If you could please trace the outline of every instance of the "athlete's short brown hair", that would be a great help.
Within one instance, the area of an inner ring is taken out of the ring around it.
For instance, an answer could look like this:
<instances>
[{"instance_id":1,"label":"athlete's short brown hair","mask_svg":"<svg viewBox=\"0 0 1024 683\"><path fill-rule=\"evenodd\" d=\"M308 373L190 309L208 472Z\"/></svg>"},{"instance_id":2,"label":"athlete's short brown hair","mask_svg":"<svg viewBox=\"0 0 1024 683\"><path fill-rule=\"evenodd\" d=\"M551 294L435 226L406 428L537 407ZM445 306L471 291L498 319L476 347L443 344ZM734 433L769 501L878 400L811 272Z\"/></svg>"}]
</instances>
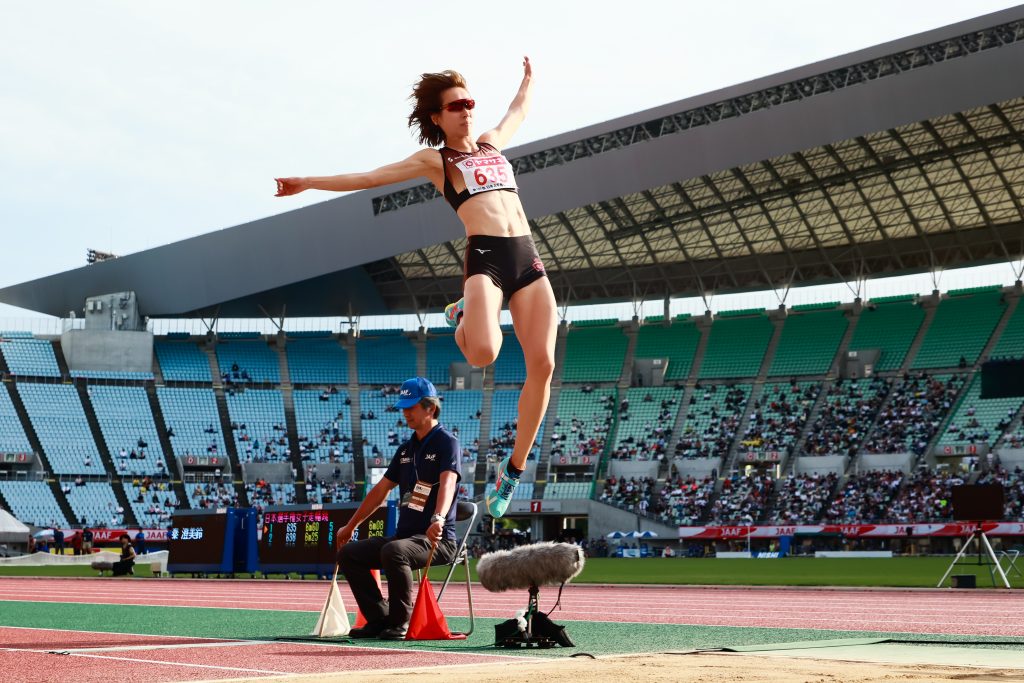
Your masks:
<instances>
[{"instance_id":1,"label":"athlete's short brown hair","mask_svg":"<svg viewBox=\"0 0 1024 683\"><path fill-rule=\"evenodd\" d=\"M408 127L413 128L418 127L420 143L433 147L441 146L445 141L445 136L441 128L431 119L431 115L441 111L441 94L447 89L456 87L467 88L466 81L460 73L452 70L446 70L439 73L423 73L414 87L411 97L415 103L414 109L408 118Z\"/></svg>"}]
</instances>

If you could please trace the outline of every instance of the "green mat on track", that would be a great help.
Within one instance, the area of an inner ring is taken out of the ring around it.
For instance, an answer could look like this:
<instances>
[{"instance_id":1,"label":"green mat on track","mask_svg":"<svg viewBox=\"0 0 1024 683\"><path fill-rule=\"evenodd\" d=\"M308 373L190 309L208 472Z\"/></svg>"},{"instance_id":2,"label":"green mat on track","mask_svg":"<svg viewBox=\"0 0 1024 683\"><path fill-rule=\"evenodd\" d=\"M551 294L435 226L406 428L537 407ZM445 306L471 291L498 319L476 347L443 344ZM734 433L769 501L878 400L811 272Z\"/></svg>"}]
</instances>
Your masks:
<instances>
[{"instance_id":1,"label":"green mat on track","mask_svg":"<svg viewBox=\"0 0 1024 683\"><path fill-rule=\"evenodd\" d=\"M940 644L949 641L1011 647L1024 647L1024 638L931 635L751 627L596 622L560 620L556 611L552 616L555 622L563 624L577 647L545 650L514 650L494 648L494 625L503 619L477 618L475 632L465 641L356 641L358 647L406 648L426 651L481 652L562 657L584 652L597 655L666 652L694 649L769 647L776 645L810 647L807 643L841 639L900 639ZM76 631L254 640L296 639L308 640L317 618L317 612L67 603L42 603L23 601L2 601L0 605L0 626L27 627ZM447 620L453 631L468 628L468 618L452 617ZM348 646L336 640L338 648Z\"/></svg>"}]
</instances>

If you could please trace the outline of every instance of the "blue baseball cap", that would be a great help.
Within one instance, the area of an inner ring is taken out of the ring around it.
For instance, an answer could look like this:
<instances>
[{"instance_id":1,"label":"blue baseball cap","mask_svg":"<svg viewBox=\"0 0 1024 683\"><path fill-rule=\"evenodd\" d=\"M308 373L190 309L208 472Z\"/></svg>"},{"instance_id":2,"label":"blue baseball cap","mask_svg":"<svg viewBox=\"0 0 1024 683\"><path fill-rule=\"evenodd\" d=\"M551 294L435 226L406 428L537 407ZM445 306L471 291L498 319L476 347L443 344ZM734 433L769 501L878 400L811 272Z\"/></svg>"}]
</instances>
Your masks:
<instances>
[{"instance_id":1,"label":"blue baseball cap","mask_svg":"<svg viewBox=\"0 0 1024 683\"><path fill-rule=\"evenodd\" d=\"M400 392L400 399L396 402L395 407L401 409L410 408L418 404L422 399L430 397L437 398L439 395L434 385L428 380L422 377L415 377L404 382L401 387Z\"/></svg>"}]
</instances>

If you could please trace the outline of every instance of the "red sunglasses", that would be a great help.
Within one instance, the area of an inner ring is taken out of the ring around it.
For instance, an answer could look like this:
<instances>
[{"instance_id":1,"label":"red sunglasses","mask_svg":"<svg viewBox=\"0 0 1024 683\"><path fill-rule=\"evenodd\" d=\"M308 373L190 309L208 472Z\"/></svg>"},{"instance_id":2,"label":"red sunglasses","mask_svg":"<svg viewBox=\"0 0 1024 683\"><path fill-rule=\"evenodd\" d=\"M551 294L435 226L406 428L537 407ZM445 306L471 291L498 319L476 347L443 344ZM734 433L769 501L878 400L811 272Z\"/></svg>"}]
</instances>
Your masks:
<instances>
[{"instance_id":1,"label":"red sunglasses","mask_svg":"<svg viewBox=\"0 0 1024 683\"><path fill-rule=\"evenodd\" d=\"M455 113L465 110L471 110L475 108L475 100L471 99L458 99L441 106L441 109L444 110Z\"/></svg>"}]
</instances>

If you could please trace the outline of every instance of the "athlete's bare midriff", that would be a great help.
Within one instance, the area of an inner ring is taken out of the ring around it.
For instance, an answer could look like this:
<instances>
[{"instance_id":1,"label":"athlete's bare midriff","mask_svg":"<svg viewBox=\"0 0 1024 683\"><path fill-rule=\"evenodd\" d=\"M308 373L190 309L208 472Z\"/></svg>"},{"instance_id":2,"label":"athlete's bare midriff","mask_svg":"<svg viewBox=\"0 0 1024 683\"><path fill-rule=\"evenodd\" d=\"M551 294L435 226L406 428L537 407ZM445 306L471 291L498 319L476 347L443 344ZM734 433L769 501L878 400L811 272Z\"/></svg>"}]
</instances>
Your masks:
<instances>
[{"instance_id":1,"label":"athlete's bare midriff","mask_svg":"<svg viewBox=\"0 0 1024 683\"><path fill-rule=\"evenodd\" d=\"M480 235L503 237L511 237L531 234L531 229L525 215L518 193L506 191L492 191L470 198L459 209L457 214L464 224L467 236Z\"/></svg>"}]
</instances>

